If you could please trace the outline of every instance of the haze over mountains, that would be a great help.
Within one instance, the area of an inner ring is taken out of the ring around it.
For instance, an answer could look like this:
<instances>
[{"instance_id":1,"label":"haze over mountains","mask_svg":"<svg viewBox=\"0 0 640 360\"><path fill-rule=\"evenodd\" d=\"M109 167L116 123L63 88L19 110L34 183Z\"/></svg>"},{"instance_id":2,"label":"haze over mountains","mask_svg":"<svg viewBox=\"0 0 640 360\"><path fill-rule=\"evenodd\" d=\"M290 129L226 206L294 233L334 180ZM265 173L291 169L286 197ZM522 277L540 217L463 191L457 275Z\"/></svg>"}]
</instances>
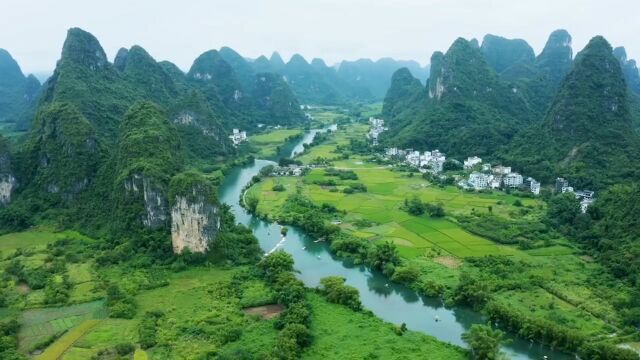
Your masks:
<instances>
[{"instance_id":1,"label":"haze over mountains","mask_svg":"<svg viewBox=\"0 0 640 360\"><path fill-rule=\"evenodd\" d=\"M256 75L262 73L271 73L281 75L264 80L272 86L278 87L277 82L284 80L299 102L306 104L335 105L343 105L352 101L377 101L382 100L391 82L391 74L400 68L407 67L415 77L425 82L429 75L429 67L423 67L415 61L406 61L384 58L374 61L367 59L352 61L344 61L334 66L329 66L321 59L316 58L309 62L300 55L296 54L286 63L276 51L269 58L262 56L254 60L245 58L229 47L223 47L218 50L213 50L203 53L194 63L187 73L193 75L194 70L202 66L209 66L211 70L218 70L222 80L217 85L220 89L223 103L230 107L235 90L241 91L240 96L248 98L243 100L235 99L236 108L244 108L244 103L252 103L253 110L272 111L263 107L268 104L252 98L257 90L254 83ZM0 90L3 96L0 101L0 123L16 124L17 129L26 130L39 96L40 82L35 75L24 76L17 63L6 50L1 50L0 58ZM124 71L130 50L135 64L150 57L143 48L134 45L131 49L121 48L114 58L113 64L119 71ZM159 63L169 75L180 76L181 70L171 62L163 61ZM55 74L44 75L41 73L37 75L45 80ZM207 65L197 60L212 62ZM235 73L230 76L229 68ZM283 125L289 121L284 119ZM129 68L128 72L136 71Z\"/></svg>"}]
</instances>

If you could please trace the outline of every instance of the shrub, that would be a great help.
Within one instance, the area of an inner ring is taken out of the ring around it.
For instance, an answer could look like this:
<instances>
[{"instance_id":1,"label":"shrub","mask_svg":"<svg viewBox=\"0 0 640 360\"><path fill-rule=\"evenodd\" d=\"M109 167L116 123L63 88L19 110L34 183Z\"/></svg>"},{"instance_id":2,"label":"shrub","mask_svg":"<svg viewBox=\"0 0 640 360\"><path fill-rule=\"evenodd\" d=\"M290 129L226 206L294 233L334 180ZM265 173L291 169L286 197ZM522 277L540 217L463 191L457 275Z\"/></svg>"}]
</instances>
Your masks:
<instances>
[{"instance_id":1,"label":"shrub","mask_svg":"<svg viewBox=\"0 0 640 360\"><path fill-rule=\"evenodd\" d=\"M135 349L134 345L130 343L120 343L115 346L115 349L118 355L123 356L133 353Z\"/></svg>"},{"instance_id":2,"label":"shrub","mask_svg":"<svg viewBox=\"0 0 640 360\"><path fill-rule=\"evenodd\" d=\"M320 291L326 298L330 302L347 306L353 310L358 311L362 309L359 297L359 293L357 289L353 287L344 284L345 280L344 278L336 276L330 276L321 279L320 283L321 285Z\"/></svg>"}]
</instances>

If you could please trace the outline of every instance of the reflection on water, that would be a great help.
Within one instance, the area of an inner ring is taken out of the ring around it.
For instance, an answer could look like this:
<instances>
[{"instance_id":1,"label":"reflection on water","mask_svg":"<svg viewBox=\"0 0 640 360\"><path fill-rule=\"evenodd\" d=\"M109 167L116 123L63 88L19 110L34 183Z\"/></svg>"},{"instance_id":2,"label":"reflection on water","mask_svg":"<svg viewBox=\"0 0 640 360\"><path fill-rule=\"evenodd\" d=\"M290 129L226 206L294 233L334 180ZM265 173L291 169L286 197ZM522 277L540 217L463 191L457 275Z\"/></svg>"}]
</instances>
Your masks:
<instances>
[{"instance_id":1,"label":"reflection on water","mask_svg":"<svg viewBox=\"0 0 640 360\"><path fill-rule=\"evenodd\" d=\"M392 283L382 274L337 258L330 252L327 244L323 242L316 242L295 227L290 227L285 241L280 248L292 255L294 259L299 278L309 287L317 287L320 279L327 276L341 276L347 279L345 283L359 290L363 306L384 320L397 324L405 323L409 329L424 332L443 341L462 346L466 346L460 337L472 324L486 321L481 315L465 307L446 308L440 298L423 297L407 287ZM237 221L249 227L257 237L261 247L265 252L271 250L281 240L280 226L263 221L247 213L238 203L242 189L245 185L261 168L274 162L266 160L256 160L254 164L233 169L226 177L219 190L221 200L229 205ZM570 355L555 351L543 345L512 337L512 342L504 346L503 350L511 359L541 359L546 355L550 359L572 359ZM303 151L303 144L311 141L317 131L310 131L297 143L281 148L281 154L289 155Z\"/></svg>"}]
</instances>

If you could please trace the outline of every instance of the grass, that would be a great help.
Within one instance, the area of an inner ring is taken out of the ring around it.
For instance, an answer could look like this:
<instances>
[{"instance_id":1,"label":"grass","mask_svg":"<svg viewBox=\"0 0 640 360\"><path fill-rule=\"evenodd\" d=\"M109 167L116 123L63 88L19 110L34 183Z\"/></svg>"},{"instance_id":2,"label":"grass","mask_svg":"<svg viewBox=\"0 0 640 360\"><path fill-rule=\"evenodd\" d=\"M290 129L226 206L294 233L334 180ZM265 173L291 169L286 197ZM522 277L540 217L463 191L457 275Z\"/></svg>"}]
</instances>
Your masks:
<instances>
[{"instance_id":1,"label":"grass","mask_svg":"<svg viewBox=\"0 0 640 360\"><path fill-rule=\"evenodd\" d=\"M406 198L415 195L431 202L444 201L446 211L469 213L475 211L477 204L482 202L495 204L497 213L502 206L504 214L515 207L510 205L512 196L495 194L488 195L462 192L452 187L444 188L429 186L425 180L416 177L410 178L386 168L361 167L354 170L363 184L367 186L368 192L364 193L347 195L341 192L331 192L329 188L311 184L315 181L327 178L323 169L313 169L303 180L291 177L269 178L251 188L249 193L261 199L257 210L263 214L276 214L288 196L296 191L297 186L302 186L302 193L318 203L329 203L341 210L348 211L349 215L345 225L360 218L375 222L376 226L351 232L355 235L364 238L379 236L387 237L401 247L406 247L423 249L436 248L442 252L461 257L503 254L512 255L519 251L513 248L501 245L467 232L455 223L446 219L436 219L425 216L413 216L400 209ZM286 189L282 192L275 192L271 190L275 184L282 184ZM408 255L424 254L424 251L415 251L407 250ZM505 205L497 205L497 201L502 201ZM538 200L524 199L534 203ZM352 160L352 165L360 161Z\"/></svg>"},{"instance_id":2,"label":"grass","mask_svg":"<svg viewBox=\"0 0 640 360\"><path fill-rule=\"evenodd\" d=\"M42 248L60 238L60 233L56 233L43 231L24 231L26 232L12 233L0 236L0 251L14 250L18 248Z\"/></svg>"},{"instance_id":3,"label":"grass","mask_svg":"<svg viewBox=\"0 0 640 360\"><path fill-rule=\"evenodd\" d=\"M278 153L278 148L283 145L288 137L298 135L303 133L302 130L296 129L278 129L261 134L249 136L248 142L257 150L254 156L261 158L268 158L274 156Z\"/></svg>"},{"instance_id":4,"label":"grass","mask_svg":"<svg viewBox=\"0 0 640 360\"><path fill-rule=\"evenodd\" d=\"M418 332L408 331L401 336L396 335L393 325L365 313L356 313L343 306L328 303L316 293L308 296L314 316L310 331L315 335L313 344L303 354L302 359L424 359L443 360L468 359L465 351L457 347L440 342L430 336Z\"/></svg>"},{"instance_id":5,"label":"grass","mask_svg":"<svg viewBox=\"0 0 640 360\"><path fill-rule=\"evenodd\" d=\"M101 321L93 319L83 321L80 325L69 331L65 334L53 344L46 349L43 353L35 358L38 360L57 360L81 337L88 332L98 324Z\"/></svg>"},{"instance_id":6,"label":"grass","mask_svg":"<svg viewBox=\"0 0 640 360\"><path fill-rule=\"evenodd\" d=\"M94 301L94 302L55 308L46 308L26 310L21 314L20 321L22 325L18 335L21 350L28 350L35 344L55 334L71 329L86 320L93 319L100 319L106 317L106 311L102 301Z\"/></svg>"}]
</instances>

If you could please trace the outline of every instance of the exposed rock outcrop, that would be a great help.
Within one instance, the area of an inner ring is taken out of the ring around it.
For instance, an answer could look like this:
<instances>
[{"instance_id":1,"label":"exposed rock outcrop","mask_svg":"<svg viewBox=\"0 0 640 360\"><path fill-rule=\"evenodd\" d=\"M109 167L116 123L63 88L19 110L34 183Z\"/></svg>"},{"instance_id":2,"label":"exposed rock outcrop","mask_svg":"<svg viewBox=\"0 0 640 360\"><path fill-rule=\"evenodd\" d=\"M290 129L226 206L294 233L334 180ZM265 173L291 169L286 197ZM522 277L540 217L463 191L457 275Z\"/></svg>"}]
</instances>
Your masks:
<instances>
[{"instance_id":1,"label":"exposed rock outcrop","mask_svg":"<svg viewBox=\"0 0 640 360\"><path fill-rule=\"evenodd\" d=\"M145 211L140 214L140 220L143 225L151 229L156 229L161 228L166 225L169 216L167 199L162 187L158 184L154 184L154 180L139 173L136 173L124 181L124 186L128 195L139 198L143 201Z\"/></svg>"},{"instance_id":2,"label":"exposed rock outcrop","mask_svg":"<svg viewBox=\"0 0 640 360\"><path fill-rule=\"evenodd\" d=\"M220 231L221 223L220 209L215 196L215 188L200 174L189 172L178 175L173 178L171 184L173 205L171 211L171 234L174 253L181 253L185 248L192 252L202 253L207 252Z\"/></svg>"},{"instance_id":3,"label":"exposed rock outcrop","mask_svg":"<svg viewBox=\"0 0 640 360\"><path fill-rule=\"evenodd\" d=\"M17 182L13 174L11 164L11 156L8 145L5 139L0 136L0 206L8 204L11 200L11 195L17 184Z\"/></svg>"},{"instance_id":4,"label":"exposed rock outcrop","mask_svg":"<svg viewBox=\"0 0 640 360\"><path fill-rule=\"evenodd\" d=\"M138 228L142 227L154 230L166 228L169 224L169 183L171 176L178 172L183 161L181 145L174 126L170 123L165 114L155 105L149 102L142 102L133 106L126 114L120 127L121 134L118 145L118 153L116 157L116 164L117 176L115 180L116 194L118 198L116 214L122 227L129 231L133 228Z\"/></svg>"}]
</instances>

